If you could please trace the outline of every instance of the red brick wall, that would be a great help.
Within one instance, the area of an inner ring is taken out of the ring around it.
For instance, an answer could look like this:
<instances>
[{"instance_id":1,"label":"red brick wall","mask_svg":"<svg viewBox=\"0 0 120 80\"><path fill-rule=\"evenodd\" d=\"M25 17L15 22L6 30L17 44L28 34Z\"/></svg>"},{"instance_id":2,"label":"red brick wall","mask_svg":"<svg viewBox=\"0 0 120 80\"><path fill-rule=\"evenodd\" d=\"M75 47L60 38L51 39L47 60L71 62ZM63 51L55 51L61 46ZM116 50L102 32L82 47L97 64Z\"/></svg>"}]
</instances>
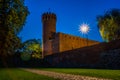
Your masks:
<instances>
[{"instance_id":1,"label":"red brick wall","mask_svg":"<svg viewBox=\"0 0 120 80\"><path fill-rule=\"evenodd\" d=\"M119 53L120 49L120 40L115 40L117 41L113 41L108 43L102 43L91 46L81 48L67 51L55 54L48 56L45 57L45 60L48 61L49 65L51 64L51 66L56 67L91 67L106 68L119 68L120 70L120 51ZM113 59L114 57L114 61Z\"/></svg>"},{"instance_id":2,"label":"red brick wall","mask_svg":"<svg viewBox=\"0 0 120 80\"><path fill-rule=\"evenodd\" d=\"M56 53L60 52L59 51L59 43L60 45L59 40L59 34L56 34L53 39L46 41L46 43L44 43L44 56L50 55Z\"/></svg>"},{"instance_id":3,"label":"red brick wall","mask_svg":"<svg viewBox=\"0 0 120 80\"><path fill-rule=\"evenodd\" d=\"M59 44L60 48L59 47L60 51L61 52L71 50L83 47L88 46L94 45L100 43L96 41L89 40L75 36L62 33L59 33L59 36L60 40L59 38L60 46Z\"/></svg>"},{"instance_id":4,"label":"red brick wall","mask_svg":"<svg viewBox=\"0 0 120 80\"><path fill-rule=\"evenodd\" d=\"M100 43L96 41L89 40L82 38L70 35L62 33L55 33L57 34L53 37L55 38L47 41L46 42L44 45L45 56L46 55L50 55L56 53L62 52L75 49L79 48L93 45L98 44Z\"/></svg>"}]
</instances>

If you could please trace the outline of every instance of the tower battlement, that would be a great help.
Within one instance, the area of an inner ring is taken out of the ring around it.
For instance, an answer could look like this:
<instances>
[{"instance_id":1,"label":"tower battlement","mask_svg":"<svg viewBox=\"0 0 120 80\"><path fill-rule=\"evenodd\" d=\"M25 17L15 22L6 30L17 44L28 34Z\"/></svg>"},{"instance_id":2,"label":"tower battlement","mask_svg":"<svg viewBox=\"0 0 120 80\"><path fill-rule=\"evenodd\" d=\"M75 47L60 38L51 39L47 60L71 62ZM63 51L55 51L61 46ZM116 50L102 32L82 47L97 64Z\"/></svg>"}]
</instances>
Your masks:
<instances>
[{"instance_id":1,"label":"tower battlement","mask_svg":"<svg viewBox=\"0 0 120 80\"><path fill-rule=\"evenodd\" d=\"M55 20L56 22L57 19L56 14L49 12L45 12L47 13L43 13L42 17L42 21L51 20Z\"/></svg>"}]
</instances>

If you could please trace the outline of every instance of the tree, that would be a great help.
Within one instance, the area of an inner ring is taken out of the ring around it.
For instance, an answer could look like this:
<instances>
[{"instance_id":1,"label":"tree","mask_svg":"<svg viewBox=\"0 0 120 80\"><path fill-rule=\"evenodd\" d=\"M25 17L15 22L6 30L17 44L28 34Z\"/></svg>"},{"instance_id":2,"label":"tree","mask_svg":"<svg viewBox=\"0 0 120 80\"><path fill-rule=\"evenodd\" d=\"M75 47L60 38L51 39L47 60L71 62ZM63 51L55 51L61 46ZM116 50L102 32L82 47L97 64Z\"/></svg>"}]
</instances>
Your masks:
<instances>
[{"instance_id":1,"label":"tree","mask_svg":"<svg viewBox=\"0 0 120 80\"><path fill-rule=\"evenodd\" d=\"M113 40L120 39L120 9L111 9L111 10L106 12L105 14L101 16L97 16L98 27L100 31L100 33L104 41L109 42Z\"/></svg>"},{"instance_id":2,"label":"tree","mask_svg":"<svg viewBox=\"0 0 120 80\"><path fill-rule=\"evenodd\" d=\"M22 29L25 23L26 18L29 13L29 12L26 6L24 6L24 0L0 0L0 55L5 56L11 55L11 54L15 53L16 49L18 49L20 47L21 41L20 43L20 38L16 36L18 35L18 34Z\"/></svg>"},{"instance_id":3,"label":"tree","mask_svg":"<svg viewBox=\"0 0 120 80\"><path fill-rule=\"evenodd\" d=\"M35 40L37 39L30 39L32 40L28 40L23 43L23 46L21 50L21 55L23 60L26 60L27 57L27 61L30 57L30 54L32 58L34 58L38 59L42 58L42 51L41 44L41 40L39 39Z\"/></svg>"}]
</instances>

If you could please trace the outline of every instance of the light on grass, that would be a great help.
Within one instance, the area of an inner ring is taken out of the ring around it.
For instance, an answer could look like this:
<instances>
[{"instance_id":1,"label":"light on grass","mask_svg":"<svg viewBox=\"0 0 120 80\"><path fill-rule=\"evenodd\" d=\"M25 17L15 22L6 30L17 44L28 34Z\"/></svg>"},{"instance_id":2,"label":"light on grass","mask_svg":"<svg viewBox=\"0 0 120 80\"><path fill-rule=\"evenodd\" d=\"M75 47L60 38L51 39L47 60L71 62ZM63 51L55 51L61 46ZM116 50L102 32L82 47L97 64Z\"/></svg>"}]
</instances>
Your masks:
<instances>
[{"instance_id":1,"label":"light on grass","mask_svg":"<svg viewBox=\"0 0 120 80\"><path fill-rule=\"evenodd\" d=\"M82 23L84 24L79 25L79 31L83 34L87 34L88 33L90 29L88 24Z\"/></svg>"}]
</instances>

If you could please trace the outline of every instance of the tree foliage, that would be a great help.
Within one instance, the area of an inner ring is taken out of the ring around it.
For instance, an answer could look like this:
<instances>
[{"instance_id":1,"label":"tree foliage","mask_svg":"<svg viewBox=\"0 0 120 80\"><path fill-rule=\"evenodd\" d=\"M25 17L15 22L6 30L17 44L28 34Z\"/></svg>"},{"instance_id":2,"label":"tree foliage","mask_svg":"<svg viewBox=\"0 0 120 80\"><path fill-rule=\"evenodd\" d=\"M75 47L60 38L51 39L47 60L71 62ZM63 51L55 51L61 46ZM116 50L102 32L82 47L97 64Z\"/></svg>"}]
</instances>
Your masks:
<instances>
[{"instance_id":1,"label":"tree foliage","mask_svg":"<svg viewBox=\"0 0 120 80\"><path fill-rule=\"evenodd\" d=\"M37 58L38 59L42 58L42 51L41 44L41 40L39 39L35 40L37 39L30 39L32 40L28 40L23 43L23 46L21 50L22 54L21 52L22 56L23 57L27 57L28 58L30 54L32 58Z\"/></svg>"},{"instance_id":2,"label":"tree foliage","mask_svg":"<svg viewBox=\"0 0 120 80\"><path fill-rule=\"evenodd\" d=\"M103 39L107 42L118 39L120 39L120 9L111 9L111 10L106 12L105 14L101 16L97 16L98 27L100 31L100 33Z\"/></svg>"},{"instance_id":3,"label":"tree foliage","mask_svg":"<svg viewBox=\"0 0 120 80\"><path fill-rule=\"evenodd\" d=\"M0 55L9 55L15 53L16 49L19 48L21 43L20 42L19 36L18 38L17 35L22 29L25 23L26 18L29 13L27 8L28 7L24 6L24 0L0 0L0 49L1 47L0 51Z\"/></svg>"}]
</instances>

